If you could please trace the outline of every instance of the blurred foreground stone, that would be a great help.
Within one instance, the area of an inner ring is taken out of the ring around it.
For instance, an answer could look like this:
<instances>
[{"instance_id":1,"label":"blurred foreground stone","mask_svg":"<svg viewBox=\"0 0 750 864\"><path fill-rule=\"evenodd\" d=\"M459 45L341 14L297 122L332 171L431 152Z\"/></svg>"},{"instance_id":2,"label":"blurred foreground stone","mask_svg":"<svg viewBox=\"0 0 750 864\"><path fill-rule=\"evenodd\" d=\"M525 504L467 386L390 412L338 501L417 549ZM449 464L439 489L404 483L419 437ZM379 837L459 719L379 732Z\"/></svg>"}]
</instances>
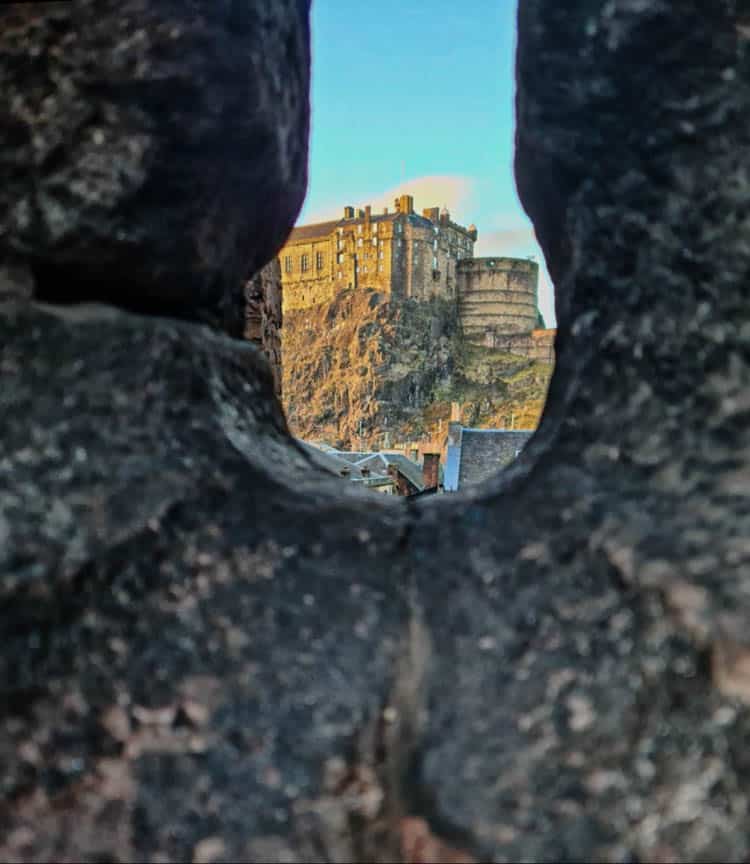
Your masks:
<instances>
[{"instance_id":1,"label":"blurred foreground stone","mask_svg":"<svg viewBox=\"0 0 750 864\"><path fill-rule=\"evenodd\" d=\"M469 495L391 504L319 474L288 436L267 365L256 349L193 323L121 312L103 276L86 281L85 306L51 306L29 301L19 234L1 237L12 298L0 308L0 670L0 858L28 861L585 861L745 861L748 856L749 611L750 341L749 273L750 26L730 0L700 3L521 0L519 21L517 178L558 288L557 366L541 429L510 471ZM216 196L224 230L264 263L276 241L254 240L254 208L225 208ZM174 197L157 198L175 220L185 219L194 178L189 155L176 150ZM136 257L119 259L119 282L165 309ZM262 75L302 81L305 51L276 54ZM219 255L202 272L242 293L236 269ZM75 250L87 235L70 192L61 205ZM225 301L185 280L181 296L191 309ZM46 25L27 35L26 50L47 51ZM259 31L231 26L252 57ZM18 155L17 172L33 187L36 163ZM123 24L132 37L150 22L143 9ZM109 254L85 246L94 276ZM165 274L194 267L164 252ZM106 232L130 211L116 201ZM61 150L59 171L76 164L75 151ZM236 171L261 172L248 152ZM150 238L153 222L136 214L134 224ZM46 273L65 265L50 251ZM133 111L148 98L134 89ZM300 9L290 3L279 28ZM165 85L165 105L180 101Z\"/></svg>"}]
</instances>

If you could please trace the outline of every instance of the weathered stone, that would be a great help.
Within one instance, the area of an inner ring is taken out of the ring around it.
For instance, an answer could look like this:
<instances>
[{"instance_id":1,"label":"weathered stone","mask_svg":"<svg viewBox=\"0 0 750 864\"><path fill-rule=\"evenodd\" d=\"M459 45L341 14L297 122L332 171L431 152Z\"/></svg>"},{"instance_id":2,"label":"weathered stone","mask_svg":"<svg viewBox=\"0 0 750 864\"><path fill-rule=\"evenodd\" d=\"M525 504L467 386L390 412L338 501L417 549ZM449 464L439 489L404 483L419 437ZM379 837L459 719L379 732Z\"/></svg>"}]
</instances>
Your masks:
<instances>
[{"instance_id":1,"label":"weathered stone","mask_svg":"<svg viewBox=\"0 0 750 864\"><path fill-rule=\"evenodd\" d=\"M418 861L428 849L447 860L542 861L744 861L748 856L747 578L750 330L746 297L750 256L745 155L750 149L749 24L732 2L667 4L658 0L523 0L520 7L517 177L558 287L558 362L541 428L511 470L470 494L390 503L319 475L289 439L267 366L253 349L191 324L133 316L101 307L61 310L18 301L0 312L0 575L0 764L0 857L16 860L125 860Z\"/></svg>"},{"instance_id":2,"label":"weathered stone","mask_svg":"<svg viewBox=\"0 0 750 864\"><path fill-rule=\"evenodd\" d=\"M320 787L328 759L343 757L346 771L376 771L379 713L390 697L407 611L399 556L407 514L318 471L289 439L267 365L255 349L190 324L134 316L102 306L52 307L6 303L0 309L3 386L0 390L0 526L5 526L0 552L0 666L1 858L12 860L151 860L159 853L179 862L205 856L205 838L222 838L225 860L245 859L259 837L292 843L302 861L323 861L329 848L351 861L359 854L346 820L361 804L337 787L329 794ZM352 576L348 561L364 564L362 578Z\"/></svg>"},{"instance_id":3,"label":"weathered stone","mask_svg":"<svg viewBox=\"0 0 750 864\"><path fill-rule=\"evenodd\" d=\"M282 380L281 331L283 320L281 273L278 259L275 258L245 284L245 321L244 338L255 343L263 352L267 358L272 370L276 395L280 398L282 390Z\"/></svg>"},{"instance_id":4,"label":"weathered stone","mask_svg":"<svg viewBox=\"0 0 750 864\"><path fill-rule=\"evenodd\" d=\"M462 334L455 303L444 299L402 300L364 289L341 292L331 302L285 312L282 339L284 348L283 387L284 404L292 431L302 439L322 441L351 450L402 446L408 442L435 442L427 450L441 452L446 438L453 400L459 403L461 415L468 425L534 428L540 417L551 372L551 363L529 359L507 351L496 351L470 344Z\"/></svg>"},{"instance_id":5,"label":"weathered stone","mask_svg":"<svg viewBox=\"0 0 750 864\"><path fill-rule=\"evenodd\" d=\"M238 337L244 327L242 285L276 253L294 223L306 186L309 61L307 2L298 0L268 3L225 0L198 3L76 0L71 3L4 4L0 10L0 88L4 94L0 118L0 294L4 293L4 270L24 267L35 297L51 302L104 301L136 310L214 322Z\"/></svg>"}]
</instances>

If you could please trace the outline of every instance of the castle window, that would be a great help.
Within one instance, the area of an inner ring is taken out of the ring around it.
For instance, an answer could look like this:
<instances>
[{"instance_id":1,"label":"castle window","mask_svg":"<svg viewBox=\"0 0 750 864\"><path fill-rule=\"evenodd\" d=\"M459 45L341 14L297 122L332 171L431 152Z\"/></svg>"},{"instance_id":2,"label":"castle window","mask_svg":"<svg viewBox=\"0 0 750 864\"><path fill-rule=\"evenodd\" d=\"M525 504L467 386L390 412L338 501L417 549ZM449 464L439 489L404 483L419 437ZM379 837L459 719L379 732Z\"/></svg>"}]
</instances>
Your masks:
<instances>
[{"instance_id":1,"label":"castle window","mask_svg":"<svg viewBox=\"0 0 750 864\"><path fill-rule=\"evenodd\" d=\"M344 256L343 253L339 253L337 256L337 263L341 264L342 263L343 263Z\"/></svg>"},{"instance_id":2,"label":"castle window","mask_svg":"<svg viewBox=\"0 0 750 864\"><path fill-rule=\"evenodd\" d=\"M363 240L360 236L357 241L357 245L361 247L363 244Z\"/></svg>"},{"instance_id":3,"label":"castle window","mask_svg":"<svg viewBox=\"0 0 750 864\"><path fill-rule=\"evenodd\" d=\"M382 259L384 258L384 254L383 251L380 251L378 255L379 258Z\"/></svg>"},{"instance_id":4,"label":"castle window","mask_svg":"<svg viewBox=\"0 0 750 864\"><path fill-rule=\"evenodd\" d=\"M378 239L375 235L372 239L372 244L373 246L377 246L378 242Z\"/></svg>"},{"instance_id":5,"label":"castle window","mask_svg":"<svg viewBox=\"0 0 750 864\"><path fill-rule=\"evenodd\" d=\"M309 268L309 254L301 254L301 271L306 272Z\"/></svg>"},{"instance_id":6,"label":"castle window","mask_svg":"<svg viewBox=\"0 0 750 864\"><path fill-rule=\"evenodd\" d=\"M293 273L293 260L291 255L286 255L284 261L284 268L286 273Z\"/></svg>"},{"instance_id":7,"label":"castle window","mask_svg":"<svg viewBox=\"0 0 750 864\"><path fill-rule=\"evenodd\" d=\"M355 272L359 273L360 269L359 265L356 265L355 268Z\"/></svg>"},{"instance_id":8,"label":"castle window","mask_svg":"<svg viewBox=\"0 0 750 864\"><path fill-rule=\"evenodd\" d=\"M321 252L316 252L316 269L321 270L324 265L324 254Z\"/></svg>"},{"instance_id":9,"label":"castle window","mask_svg":"<svg viewBox=\"0 0 750 864\"><path fill-rule=\"evenodd\" d=\"M369 272L368 271L368 269L366 265L365 264L364 268L363 268L365 273Z\"/></svg>"},{"instance_id":10,"label":"castle window","mask_svg":"<svg viewBox=\"0 0 750 864\"><path fill-rule=\"evenodd\" d=\"M358 225L358 233L361 234L362 234L363 230L363 226L362 225Z\"/></svg>"},{"instance_id":11,"label":"castle window","mask_svg":"<svg viewBox=\"0 0 750 864\"><path fill-rule=\"evenodd\" d=\"M377 233L378 229L378 223L373 223L372 228L373 232Z\"/></svg>"},{"instance_id":12,"label":"castle window","mask_svg":"<svg viewBox=\"0 0 750 864\"><path fill-rule=\"evenodd\" d=\"M342 271L338 271L338 279L341 280L342 278Z\"/></svg>"},{"instance_id":13,"label":"castle window","mask_svg":"<svg viewBox=\"0 0 750 864\"><path fill-rule=\"evenodd\" d=\"M378 272L383 272L383 266L384 265L380 264L377 269L378 269Z\"/></svg>"}]
</instances>

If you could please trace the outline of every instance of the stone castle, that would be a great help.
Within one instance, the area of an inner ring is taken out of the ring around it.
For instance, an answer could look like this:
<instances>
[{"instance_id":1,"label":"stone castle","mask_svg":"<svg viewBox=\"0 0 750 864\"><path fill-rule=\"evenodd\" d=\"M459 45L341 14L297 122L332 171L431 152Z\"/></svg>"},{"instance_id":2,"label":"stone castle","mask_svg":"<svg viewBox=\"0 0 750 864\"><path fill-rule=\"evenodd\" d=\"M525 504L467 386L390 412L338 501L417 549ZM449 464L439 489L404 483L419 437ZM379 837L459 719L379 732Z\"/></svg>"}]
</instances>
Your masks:
<instances>
[{"instance_id":1,"label":"stone castle","mask_svg":"<svg viewBox=\"0 0 750 864\"><path fill-rule=\"evenodd\" d=\"M357 210L347 205L341 219L296 227L279 255L285 311L305 309L330 301L342 290L370 289L398 298L424 300L437 297L455 300L461 328L468 341L552 363L554 330L545 329L537 304L538 265L532 260L501 257L475 258L472 251L478 234L474 224L466 228L452 221L447 208L425 208L420 215L415 212L413 197L405 194L397 197L393 211L373 214L370 206Z\"/></svg>"}]
</instances>

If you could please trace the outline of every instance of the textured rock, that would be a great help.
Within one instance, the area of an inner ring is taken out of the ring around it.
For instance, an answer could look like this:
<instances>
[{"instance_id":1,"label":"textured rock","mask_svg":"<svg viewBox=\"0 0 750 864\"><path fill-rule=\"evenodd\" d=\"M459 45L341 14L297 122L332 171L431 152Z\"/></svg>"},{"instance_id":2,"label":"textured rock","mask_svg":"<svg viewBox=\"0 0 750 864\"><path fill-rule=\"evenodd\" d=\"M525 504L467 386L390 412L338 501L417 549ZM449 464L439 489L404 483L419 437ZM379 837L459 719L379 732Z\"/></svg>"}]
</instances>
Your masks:
<instances>
[{"instance_id":1,"label":"textured rock","mask_svg":"<svg viewBox=\"0 0 750 864\"><path fill-rule=\"evenodd\" d=\"M0 857L15 860L423 861L428 856L458 861L746 861L750 852L746 815L750 798L747 569L750 547L748 382L750 357L747 154L750 150L750 23L730 0L673 4L650 0L523 0L520 7L517 177L558 287L558 361L541 427L514 468L464 495L390 503L318 474L289 439L267 367L255 350L192 324L133 316L101 307L59 310L24 301L4 304L0 313L0 639L0 763ZM22 269L5 276L17 297L27 291Z\"/></svg>"},{"instance_id":2,"label":"textured rock","mask_svg":"<svg viewBox=\"0 0 750 864\"><path fill-rule=\"evenodd\" d=\"M461 417L469 424L535 428L542 410L551 371L550 363L534 362L522 356L471 344L460 334L456 306L452 301L395 301L376 291L342 291L331 301L307 309L287 310L282 333L284 348L284 404L293 433L307 440L320 440L349 449L390 446L417 440L432 440L440 450L447 435L452 402L461 403Z\"/></svg>"},{"instance_id":3,"label":"textured rock","mask_svg":"<svg viewBox=\"0 0 750 864\"><path fill-rule=\"evenodd\" d=\"M282 381L281 330L283 321L282 304L282 286L279 261L275 258L245 284L245 321L244 338L255 343L264 352L272 369L276 395L281 397Z\"/></svg>"},{"instance_id":4,"label":"textured rock","mask_svg":"<svg viewBox=\"0 0 750 864\"><path fill-rule=\"evenodd\" d=\"M189 324L141 318L104 307L49 308L5 303L0 314L3 386L0 390L0 617L2 704L0 711L0 858L10 860L195 860L223 848L217 860L284 860L317 861L360 858L367 845L350 831L348 819L379 812L387 776L381 771L379 716L391 697L408 614L399 554L407 514L318 471L290 444L267 365L254 349ZM365 565L360 579L349 570L354 560Z\"/></svg>"},{"instance_id":5,"label":"textured rock","mask_svg":"<svg viewBox=\"0 0 750 864\"><path fill-rule=\"evenodd\" d=\"M481 860L744 861L750 852L746 818L750 776L742 751L747 729L747 567L750 508L747 497L750 328L747 299L749 261L746 159L750 142L748 28L733 2L715 3L708 19L702 2L587 2L523 1L519 15L517 176L521 195L543 244L558 291L557 365L540 429L518 464L458 517L445 501L426 509L411 536L411 554L442 561L442 569L419 568L428 631L440 635L440 655L429 674L430 714L414 786L433 829L472 839Z\"/></svg>"},{"instance_id":6,"label":"textured rock","mask_svg":"<svg viewBox=\"0 0 750 864\"><path fill-rule=\"evenodd\" d=\"M211 2L77 0L71 3L4 4L0 12L0 87L4 95L0 118L0 293L30 293L49 302L105 301L136 310L214 322L239 337L244 326L242 284L277 252L297 216L306 185L309 62L307 2L284 0L272 4L226 0Z\"/></svg>"}]
</instances>

